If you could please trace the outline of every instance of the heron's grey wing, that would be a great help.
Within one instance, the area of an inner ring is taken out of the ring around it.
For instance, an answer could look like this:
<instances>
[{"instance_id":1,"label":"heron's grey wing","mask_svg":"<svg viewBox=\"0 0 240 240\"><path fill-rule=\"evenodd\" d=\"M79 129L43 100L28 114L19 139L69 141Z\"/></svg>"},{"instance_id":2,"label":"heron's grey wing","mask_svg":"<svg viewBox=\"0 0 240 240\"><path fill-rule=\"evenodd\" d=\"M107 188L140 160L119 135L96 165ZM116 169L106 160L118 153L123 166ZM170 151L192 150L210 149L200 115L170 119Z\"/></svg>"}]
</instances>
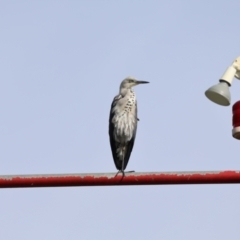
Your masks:
<instances>
[{"instance_id":1,"label":"heron's grey wing","mask_svg":"<svg viewBox=\"0 0 240 240\"><path fill-rule=\"evenodd\" d=\"M137 120L138 122L137 113L137 102L135 102L135 113L136 121L134 129L133 135L131 139L128 143L126 147L126 149L124 161L124 171L127 166L128 162L130 158L131 153L134 145L137 129Z\"/></svg>"},{"instance_id":2,"label":"heron's grey wing","mask_svg":"<svg viewBox=\"0 0 240 240\"><path fill-rule=\"evenodd\" d=\"M122 96L121 95L117 95L113 100L112 104L111 105L109 120L109 132L110 144L112 152L112 154L116 168L119 170L121 169L121 161L118 157L117 152L117 143L114 138L114 123L113 125L112 120L113 118L115 113L114 113L113 109L116 105L118 100L122 98Z\"/></svg>"}]
</instances>

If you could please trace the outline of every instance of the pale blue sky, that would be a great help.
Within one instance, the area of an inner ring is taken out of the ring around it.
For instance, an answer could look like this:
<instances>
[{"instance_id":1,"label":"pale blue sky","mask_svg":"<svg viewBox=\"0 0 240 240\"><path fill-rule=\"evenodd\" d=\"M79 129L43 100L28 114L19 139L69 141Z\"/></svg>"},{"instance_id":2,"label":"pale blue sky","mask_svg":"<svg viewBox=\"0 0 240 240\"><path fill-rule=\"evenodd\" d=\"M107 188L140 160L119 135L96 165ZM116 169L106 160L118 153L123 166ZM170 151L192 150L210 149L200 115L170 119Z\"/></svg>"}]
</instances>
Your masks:
<instances>
[{"instance_id":1,"label":"pale blue sky","mask_svg":"<svg viewBox=\"0 0 240 240\"><path fill-rule=\"evenodd\" d=\"M209 101L203 94L206 89L217 82L225 70L240 53L239 9L240 2L236 0L206 1L173 0L169 1L133 0L112 1L108 0L56 1L15 1L1 0L0 5L0 111L0 175L25 174L115 172L108 137L108 120L111 101L118 92L120 81L130 74L151 84L135 87L138 100L140 121L138 127L137 138L127 170L134 170L139 172L158 171L240 170L240 142L231 137L232 107L221 107ZM11 240L20 239L27 240L104 239L125 240L140 239L199 240L240 239L240 185L196 185L192 186L155 186L17 189L0 189L0 239ZM233 103L240 99L240 83L235 79L231 90Z\"/></svg>"}]
</instances>

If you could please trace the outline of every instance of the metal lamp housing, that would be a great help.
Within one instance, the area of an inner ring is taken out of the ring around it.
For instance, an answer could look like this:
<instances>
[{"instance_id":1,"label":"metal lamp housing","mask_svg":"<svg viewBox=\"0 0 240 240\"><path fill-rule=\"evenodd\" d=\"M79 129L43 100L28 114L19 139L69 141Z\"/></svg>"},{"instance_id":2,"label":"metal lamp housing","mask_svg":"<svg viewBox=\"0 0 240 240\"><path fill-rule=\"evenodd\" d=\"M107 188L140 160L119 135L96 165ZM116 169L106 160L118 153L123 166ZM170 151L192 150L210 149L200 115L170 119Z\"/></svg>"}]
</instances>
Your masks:
<instances>
[{"instance_id":1,"label":"metal lamp housing","mask_svg":"<svg viewBox=\"0 0 240 240\"><path fill-rule=\"evenodd\" d=\"M222 76L219 81L220 83L209 88L205 93L206 97L213 102L220 105L225 106L229 106L231 102L231 95L229 89L234 78L234 77L240 79L240 57L239 57L235 59L231 66L229 66Z\"/></svg>"},{"instance_id":2,"label":"metal lamp housing","mask_svg":"<svg viewBox=\"0 0 240 240\"><path fill-rule=\"evenodd\" d=\"M209 88L205 93L206 97L213 102L220 105L225 106L229 106L231 101L231 97L229 89L229 85L230 86L228 82L222 81L220 79L220 83Z\"/></svg>"}]
</instances>

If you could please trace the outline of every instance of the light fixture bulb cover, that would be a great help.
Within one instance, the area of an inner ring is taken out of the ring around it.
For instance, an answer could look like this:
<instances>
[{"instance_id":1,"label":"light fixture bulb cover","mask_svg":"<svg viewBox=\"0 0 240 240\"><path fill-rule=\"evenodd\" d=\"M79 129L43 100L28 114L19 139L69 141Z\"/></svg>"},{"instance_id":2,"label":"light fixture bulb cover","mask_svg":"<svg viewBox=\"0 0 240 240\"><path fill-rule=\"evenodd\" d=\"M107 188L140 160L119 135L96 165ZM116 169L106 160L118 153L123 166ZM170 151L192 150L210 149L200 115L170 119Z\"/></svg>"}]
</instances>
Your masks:
<instances>
[{"instance_id":1,"label":"light fixture bulb cover","mask_svg":"<svg viewBox=\"0 0 240 240\"><path fill-rule=\"evenodd\" d=\"M229 89L229 85L227 82L223 81L220 80L220 83L209 88L205 93L206 97L213 102L220 105L225 106L229 106L231 101L231 97Z\"/></svg>"}]
</instances>

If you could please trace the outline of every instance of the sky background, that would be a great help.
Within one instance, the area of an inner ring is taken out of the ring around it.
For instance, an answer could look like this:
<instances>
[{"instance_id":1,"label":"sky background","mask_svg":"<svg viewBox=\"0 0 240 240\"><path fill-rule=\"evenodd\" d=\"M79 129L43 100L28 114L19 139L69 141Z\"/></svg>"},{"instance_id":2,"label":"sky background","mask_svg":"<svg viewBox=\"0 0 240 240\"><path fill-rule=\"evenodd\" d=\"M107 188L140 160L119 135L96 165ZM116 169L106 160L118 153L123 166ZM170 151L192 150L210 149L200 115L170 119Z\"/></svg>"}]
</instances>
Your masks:
<instances>
[{"instance_id":1,"label":"sky background","mask_svg":"<svg viewBox=\"0 0 240 240\"><path fill-rule=\"evenodd\" d=\"M232 107L223 107L210 102L204 95L205 90L216 83L226 69L240 53L239 9L240 2L236 0L203 1L175 0L166 1L142 0L123 0L119 1L101 0L63 1L49 0L23 1L0 0L0 9L0 175L115 172L108 137L108 122L110 106L114 96L118 94L120 82L127 76L132 75L151 84L137 86L135 90L138 101L139 124L136 141L127 169L139 172L166 171L240 170L240 142L232 138ZM105 239L124 240L140 239L199 240L240 239L240 185L181 185L175 186L80 187L62 188L0 189L0 239L9 240L21 239L26 240ZM232 104L240 99L240 83L235 79L231 88Z\"/></svg>"}]
</instances>

